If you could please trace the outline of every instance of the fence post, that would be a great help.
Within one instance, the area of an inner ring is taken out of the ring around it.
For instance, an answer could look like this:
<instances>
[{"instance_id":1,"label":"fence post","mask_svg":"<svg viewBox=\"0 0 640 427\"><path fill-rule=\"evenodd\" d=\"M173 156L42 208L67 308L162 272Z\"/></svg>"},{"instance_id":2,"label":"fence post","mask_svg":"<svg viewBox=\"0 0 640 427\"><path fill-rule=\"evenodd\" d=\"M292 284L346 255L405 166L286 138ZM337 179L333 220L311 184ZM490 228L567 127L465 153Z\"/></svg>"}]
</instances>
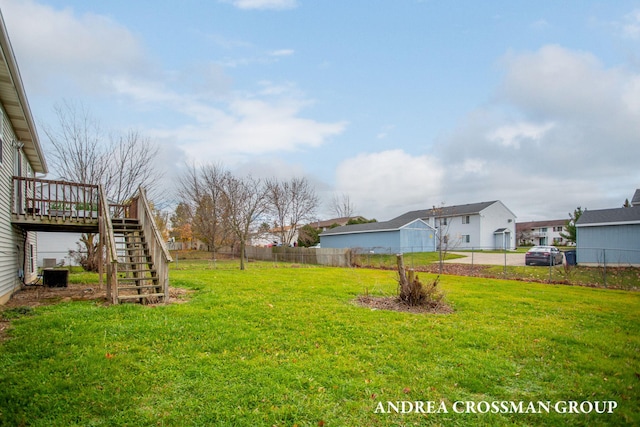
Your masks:
<instances>
[{"instance_id":1,"label":"fence post","mask_svg":"<svg viewBox=\"0 0 640 427\"><path fill-rule=\"evenodd\" d=\"M606 249L603 248L603 275L604 285L606 288L607 284L607 280L606 257Z\"/></svg>"},{"instance_id":2,"label":"fence post","mask_svg":"<svg viewBox=\"0 0 640 427\"><path fill-rule=\"evenodd\" d=\"M506 279L507 275L507 251L506 246L505 244L504 251L504 266L503 275Z\"/></svg>"}]
</instances>

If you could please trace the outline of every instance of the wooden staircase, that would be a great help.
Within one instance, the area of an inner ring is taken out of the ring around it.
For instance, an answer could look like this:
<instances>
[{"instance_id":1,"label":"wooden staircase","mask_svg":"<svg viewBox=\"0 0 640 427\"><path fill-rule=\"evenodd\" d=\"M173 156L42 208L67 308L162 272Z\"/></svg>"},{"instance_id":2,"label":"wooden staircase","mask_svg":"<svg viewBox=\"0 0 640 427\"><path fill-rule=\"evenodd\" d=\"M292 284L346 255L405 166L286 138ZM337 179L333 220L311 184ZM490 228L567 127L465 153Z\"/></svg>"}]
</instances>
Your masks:
<instances>
[{"instance_id":1,"label":"wooden staircase","mask_svg":"<svg viewBox=\"0 0 640 427\"><path fill-rule=\"evenodd\" d=\"M137 195L126 205L108 205L105 193L100 185L100 214L99 229L106 260L107 296L110 302L117 304L127 301L136 301L142 303L169 302L169 288L168 265L172 260L157 226L144 189L140 187Z\"/></svg>"},{"instance_id":2,"label":"wooden staircase","mask_svg":"<svg viewBox=\"0 0 640 427\"><path fill-rule=\"evenodd\" d=\"M113 231L118 257L118 275L116 287L116 295L118 303L125 301L136 300L142 303L157 302L165 298L163 286L159 281L158 275L141 225L138 219L126 218L112 218Z\"/></svg>"}]
</instances>

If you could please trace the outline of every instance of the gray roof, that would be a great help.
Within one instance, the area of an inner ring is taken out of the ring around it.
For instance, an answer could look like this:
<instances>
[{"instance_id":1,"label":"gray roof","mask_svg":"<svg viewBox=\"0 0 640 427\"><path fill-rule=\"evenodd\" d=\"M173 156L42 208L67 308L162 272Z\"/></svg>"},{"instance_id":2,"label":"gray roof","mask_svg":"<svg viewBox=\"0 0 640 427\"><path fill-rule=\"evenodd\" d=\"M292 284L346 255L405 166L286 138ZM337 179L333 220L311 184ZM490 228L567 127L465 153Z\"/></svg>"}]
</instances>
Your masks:
<instances>
[{"instance_id":1,"label":"gray roof","mask_svg":"<svg viewBox=\"0 0 640 427\"><path fill-rule=\"evenodd\" d=\"M421 218L423 219L433 217L448 217L455 216L476 214L490 206L498 202L499 201L491 201L487 202L484 202L469 204L444 207L431 209L411 211L391 220L392 221L398 220L408 222L414 219Z\"/></svg>"},{"instance_id":2,"label":"gray roof","mask_svg":"<svg viewBox=\"0 0 640 427\"><path fill-rule=\"evenodd\" d=\"M401 219L395 219L388 221L360 224L348 225L329 229L320 234L321 236L352 233L361 233L379 231L395 231L416 220L417 218L406 221Z\"/></svg>"},{"instance_id":3,"label":"gray roof","mask_svg":"<svg viewBox=\"0 0 640 427\"><path fill-rule=\"evenodd\" d=\"M631 205L634 206L640 206L640 189L637 189L635 192L633 197L631 201Z\"/></svg>"},{"instance_id":4,"label":"gray roof","mask_svg":"<svg viewBox=\"0 0 640 427\"><path fill-rule=\"evenodd\" d=\"M597 210L587 210L582 213L576 224L577 227L595 226L602 225L620 225L624 223L634 224L635 223L640 224L640 206L633 206L635 207L623 208L617 208Z\"/></svg>"},{"instance_id":5,"label":"gray roof","mask_svg":"<svg viewBox=\"0 0 640 427\"><path fill-rule=\"evenodd\" d=\"M430 217L446 217L476 214L490 206L498 202L498 201L485 202L444 207L440 208L411 211L392 219L388 221L372 223L348 225L327 230L320 235L327 235L381 231L389 231L396 230L418 219L425 220Z\"/></svg>"}]
</instances>

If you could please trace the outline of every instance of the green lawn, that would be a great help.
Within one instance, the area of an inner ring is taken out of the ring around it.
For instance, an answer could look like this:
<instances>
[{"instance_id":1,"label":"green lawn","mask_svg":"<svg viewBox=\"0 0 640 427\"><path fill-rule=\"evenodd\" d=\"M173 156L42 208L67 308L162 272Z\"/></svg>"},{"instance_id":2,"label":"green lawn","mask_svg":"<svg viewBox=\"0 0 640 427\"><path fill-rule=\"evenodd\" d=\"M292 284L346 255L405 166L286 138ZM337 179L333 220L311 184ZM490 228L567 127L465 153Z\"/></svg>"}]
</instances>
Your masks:
<instances>
[{"instance_id":1,"label":"green lawn","mask_svg":"<svg viewBox=\"0 0 640 427\"><path fill-rule=\"evenodd\" d=\"M370 310L350 303L359 294L392 295L396 288L394 271L277 265L270 263L249 263L247 271L238 271L237 263L200 261L184 261L171 270L172 285L194 290L187 303L152 307L129 304L110 307L91 302L73 302L10 313L15 319L8 339L0 344L0 425L67 426L275 426L520 425L640 425L640 293L442 275L441 282L456 313L449 315L422 315ZM492 414L454 413L451 406L456 402L616 401L618 406L611 414ZM378 404L390 401L444 401L449 413L415 414L375 413Z\"/></svg>"}]
</instances>

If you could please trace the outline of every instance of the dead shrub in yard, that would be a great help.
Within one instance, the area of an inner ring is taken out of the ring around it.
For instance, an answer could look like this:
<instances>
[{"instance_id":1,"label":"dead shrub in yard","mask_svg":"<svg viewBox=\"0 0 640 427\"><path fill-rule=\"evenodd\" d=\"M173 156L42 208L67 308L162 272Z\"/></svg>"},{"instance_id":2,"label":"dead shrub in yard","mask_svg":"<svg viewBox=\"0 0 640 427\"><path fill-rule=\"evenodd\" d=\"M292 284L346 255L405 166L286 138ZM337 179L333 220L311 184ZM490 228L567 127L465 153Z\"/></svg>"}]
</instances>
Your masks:
<instances>
[{"instance_id":1,"label":"dead shrub in yard","mask_svg":"<svg viewBox=\"0 0 640 427\"><path fill-rule=\"evenodd\" d=\"M453 311L445 301L445 296L443 291L438 287L440 275L429 283L422 283L419 279L415 271L411 269L407 270L404 266L402 255L398 255L398 295L395 297L373 297L367 294L356 299L356 304L374 309L378 309L422 313L436 313L443 314L452 313Z\"/></svg>"}]
</instances>

